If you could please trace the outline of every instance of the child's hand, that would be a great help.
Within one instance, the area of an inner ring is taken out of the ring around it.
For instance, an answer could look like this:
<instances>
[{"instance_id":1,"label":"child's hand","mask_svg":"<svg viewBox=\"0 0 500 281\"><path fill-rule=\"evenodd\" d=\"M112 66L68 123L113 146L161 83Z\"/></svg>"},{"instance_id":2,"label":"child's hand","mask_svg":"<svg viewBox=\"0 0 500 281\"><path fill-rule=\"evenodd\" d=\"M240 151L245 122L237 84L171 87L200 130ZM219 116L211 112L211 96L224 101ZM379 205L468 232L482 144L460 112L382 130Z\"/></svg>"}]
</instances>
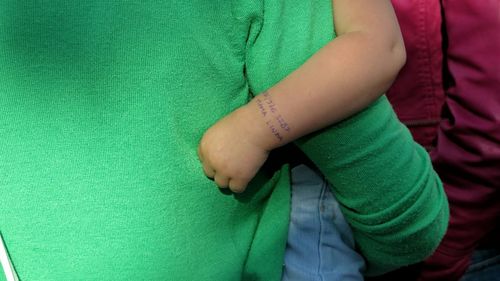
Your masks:
<instances>
[{"instance_id":1,"label":"child's hand","mask_svg":"<svg viewBox=\"0 0 500 281\"><path fill-rule=\"evenodd\" d=\"M243 192L246 188L248 184L266 160L268 156L270 149L264 147L265 143L261 137L262 133L262 128L257 127L259 123L247 108L243 107L233 112L219 121L206 131L200 142L198 149L199 158L202 163L204 172L208 178L212 178L220 188L228 188L232 191L238 193Z\"/></svg>"}]
</instances>

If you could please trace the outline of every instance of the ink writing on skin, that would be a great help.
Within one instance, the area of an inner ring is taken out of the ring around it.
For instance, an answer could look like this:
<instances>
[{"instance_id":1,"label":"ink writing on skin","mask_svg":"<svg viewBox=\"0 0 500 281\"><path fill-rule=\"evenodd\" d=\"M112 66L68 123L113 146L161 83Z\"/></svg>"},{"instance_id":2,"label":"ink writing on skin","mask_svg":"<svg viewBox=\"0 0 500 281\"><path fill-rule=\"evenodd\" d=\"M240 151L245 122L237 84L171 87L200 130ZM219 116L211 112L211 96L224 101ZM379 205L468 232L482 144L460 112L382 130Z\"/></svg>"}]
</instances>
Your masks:
<instances>
[{"instance_id":1,"label":"ink writing on skin","mask_svg":"<svg viewBox=\"0 0 500 281\"><path fill-rule=\"evenodd\" d=\"M278 113L277 112L277 110L276 106L272 100L268 92L267 91L263 93L264 98L268 106L270 111L274 114Z\"/></svg>"},{"instance_id":2,"label":"ink writing on skin","mask_svg":"<svg viewBox=\"0 0 500 281\"><path fill-rule=\"evenodd\" d=\"M283 116L279 114L279 111L276 105L267 91L262 94L263 100L258 96L256 99L257 106L261 114L265 119L266 124L278 141L283 141L283 131L289 132L290 128Z\"/></svg>"},{"instance_id":3,"label":"ink writing on skin","mask_svg":"<svg viewBox=\"0 0 500 281\"><path fill-rule=\"evenodd\" d=\"M264 118L267 114L267 111L266 111L262 102L259 98L256 99L257 105L260 111Z\"/></svg>"},{"instance_id":4,"label":"ink writing on skin","mask_svg":"<svg viewBox=\"0 0 500 281\"><path fill-rule=\"evenodd\" d=\"M276 138L281 142L283 139L283 138L276 127L272 124L270 120L266 121L266 123L271 130L271 131Z\"/></svg>"},{"instance_id":5,"label":"ink writing on skin","mask_svg":"<svg viewBox=\"0 0 500 281\"><path fill-rule=\"evenodd\" d=\"M290 131L289 125L287 123L281 115L277 115L279 116L276 116L276 120L277 120L281 128L288 132L289 131Z\"/></svg>"}]
</instances>

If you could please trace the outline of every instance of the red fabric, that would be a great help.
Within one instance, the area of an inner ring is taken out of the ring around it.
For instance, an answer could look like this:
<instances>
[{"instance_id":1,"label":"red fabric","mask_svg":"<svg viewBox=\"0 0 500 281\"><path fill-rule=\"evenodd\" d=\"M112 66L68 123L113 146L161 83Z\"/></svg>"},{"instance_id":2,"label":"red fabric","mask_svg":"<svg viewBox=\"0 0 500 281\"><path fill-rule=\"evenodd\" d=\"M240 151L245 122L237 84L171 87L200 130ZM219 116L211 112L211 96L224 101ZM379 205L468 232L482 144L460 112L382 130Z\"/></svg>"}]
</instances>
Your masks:
<instances>
[{"instance_id":1,"label":"red fabric","mask_svg":"<svg viewBox=\"0 0 500 281\"><path fill-rule=\"evenodd\" d=\"M398 116L409 128L417 142L429 149L433 147L439 121L441 109L444 102L444 94L442 72L443 74L442 63L443 59L441 27L442 21L439 0L394 0L393 2L403 35L407 52L407 62L401 71L399 76L387 94Z\"/></svg>"},{"instance_id":2,"label":"red fabric","mask_svg":"<svg viewBox=\"0 0 500 281\"><path fill-rule=\"evenodd\" d=\"M403 32L408 55L407 64L389 92L388 96L401 120L409 126L416 140L431 150L431 155L435 168L442 179L450 202L450 223L446 236L437 250L423 265L418 280L458 280L467 268L471 254L483 238L489 234L497 224L500 212L500 27L500 0L392 0ZM448 74L442 77L443 66ZM444 48L440 37L445 38ZM443 22L444 32L440 33Z\"/></svg>"}]
</instances>

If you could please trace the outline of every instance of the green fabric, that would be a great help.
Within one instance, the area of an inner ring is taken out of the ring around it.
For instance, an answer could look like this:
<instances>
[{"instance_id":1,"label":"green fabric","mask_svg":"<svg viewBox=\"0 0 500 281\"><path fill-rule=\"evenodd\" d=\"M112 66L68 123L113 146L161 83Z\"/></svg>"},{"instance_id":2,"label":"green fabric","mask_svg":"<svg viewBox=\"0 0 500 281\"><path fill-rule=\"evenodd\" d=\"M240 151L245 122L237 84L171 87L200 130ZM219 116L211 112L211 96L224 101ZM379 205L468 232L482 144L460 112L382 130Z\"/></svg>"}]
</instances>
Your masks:
<instances>
[{"instance_id":1,"label":"green fabric","mask_svg":"<svg viewBox=\"0 0 500 281\"><path fill-rule=\"evenodd\" d=\"M241 200L222 195L202 173L196 154L197 143L206 129L223 116L247 102L250 91L257 93L275 83L298 66L333 36L330 1L159 1L2 0L0 6L0 228L11 258L21 280L280 280L289 214L289 183L287 166L274 174L260 173ZM373 272L416 261L437 243L446 225L446 205L440 184L423 152L412 143L383 98L362 114L298 143L329 177L352 225L361 250L368 258ZM408 246L403 261L396 250ZM400 138L396 148L385 147ZM414 187L413 180L420 177L422 183ZM375 166L368 156L380 159ZM376 207L368 203L380 200Z\"/></svg>"},{"instance_id":2,"label":"green fabric","mask_svg":"<svg viewBox=\"0 0 500 281\"><path fill-rule=\"evenodd\" d=\"M448 219L448 205L441 182L431 166L427 152L412 140L411 134L398 120L386 98L382 97L367 109L353 117L327 129L295 142L315 163L333 185L333 191L341 205L344 215L351 225L359 249L365 257L368 263L367 275L377 275L394 269L400 266L411 264L422 260L433 252L446 230ZM249 49L247 67L251 90L258 93L273 85L299 66L310 56L335 36L332 24L330 1L317 1L307 6L290 4L290 1L265 1L263 22L258 33L253 33L255 42Z\"/></svg>"},{"instance_id":3,"label":"green fabric","mask_svg":"<svg viewBox=\"0 0 500 281\"><path fill-rule=\"evenodd\" d=\"M7 281L6 277L5 276L5 272L4 274L3 268L0 267L0 281Z\"/></svg>"},{"instance_id":4,"label":"green fabric","mask_svg":"<svg viewBox=\"0 0 500 281\"><path fill-rule=\"evenodd\" d=\"M412 135L397 120L384 97L366 111L330 130L300 140L299 144L321 169L333 186L333 190L342 207L342 211L351 225L359 249L368 261L367 275L376 275L392 270L396 267L411 264L424 259L434 251L445 232L449 216L448 205L440 180L429 165L429 157L423 148L401 140L410 140ZM321 146L330 148L320 151Z\"/></svg>"}]
</instances>

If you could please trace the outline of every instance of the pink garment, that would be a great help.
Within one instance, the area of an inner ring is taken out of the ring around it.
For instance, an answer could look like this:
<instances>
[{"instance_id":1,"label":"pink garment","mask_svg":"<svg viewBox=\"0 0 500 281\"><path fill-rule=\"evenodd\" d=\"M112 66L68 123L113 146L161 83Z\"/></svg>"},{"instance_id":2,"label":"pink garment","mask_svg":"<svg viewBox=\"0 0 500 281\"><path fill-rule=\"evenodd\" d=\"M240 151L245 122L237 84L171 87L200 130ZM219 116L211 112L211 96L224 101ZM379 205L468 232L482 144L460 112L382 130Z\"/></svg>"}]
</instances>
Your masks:
<instances>
[{"instance_id":1,"label":"pink garment","mask_svg":"<svg viewBox=\"0 0 500 281\"><path fill-rule=\"evenodd\" d=\"M429 149L435 167L443 181L450 203L450 220L448 232L436 252L423 265L418 280L458 280L468 267L470 256L482 239L491 234L498 222L500 211L500 0L393 0L407 48L408 60L398 79L387 94L399 117L411 130L416 140Z\"/></svg>"},{"instance_id":2,"label":"pink garment","mask_svg":"<svg viewBox=\"0 0 500 281\"><path fill-rule=\"evenodd\" d=\"M437 126L440 121L440 114L444 99L444 91L442 74L443 70L442 64L443 60L441 26L442 21L439 0L392 0L403 34L407 51L407 63L389 91L387 95L401 121L409 127L416 141L428 149L432 149L437 131Z\"/></svg>"}]
</instances>

